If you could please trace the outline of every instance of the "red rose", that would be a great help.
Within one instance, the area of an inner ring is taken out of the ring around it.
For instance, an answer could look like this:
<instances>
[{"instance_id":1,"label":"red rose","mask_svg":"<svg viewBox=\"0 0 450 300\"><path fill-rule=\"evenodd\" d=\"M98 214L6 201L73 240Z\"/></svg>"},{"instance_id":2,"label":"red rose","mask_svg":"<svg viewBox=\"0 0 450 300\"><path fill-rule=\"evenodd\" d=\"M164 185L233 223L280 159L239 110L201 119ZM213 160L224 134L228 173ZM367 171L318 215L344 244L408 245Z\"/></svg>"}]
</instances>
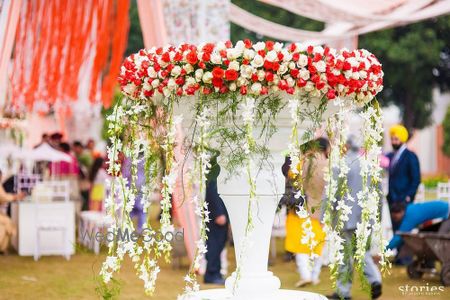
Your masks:
<instances>
[{"instance_id":1,"label":"red rose","mask_svg":"<svg viewBox=\"0 0 450 300\"><path fill-rule=\"evenodd\" d=\"M202 49L204 51L202 52L208 53L209 53L209 54L213 52L215 45L212 43L208 43L204 45Z\"/></svg>"},{"instance_id":2,"label":"red rose","mask_svg":"<svg viewBox=\"0 0 450 300\"><path fill-rule=\"evenodd\" d=\"M175 83L180 86L184 84L185 81L183 77L177 77L179 78L175 79Z\"/></svg>"},{"instance_id":3,"label":"red rose","mask_svg":"<svg viewBox=\"0 0 450 300\"><path fill-rule=\"evenodd\" d=\"M313 52L313 48L314 50L313 46L308 46L307 48L307 52L308 54L312 54Z\"/></svg>"},{"instance_id":4,"label":"red rose","mask_svg":"<svg viewBox=\"0 0 450 300\"><path fill-rule=\"evenodd\" d=\"M278 60L282 61L281 60L285 57L284 56L280 51L277 55Z\"/></svg>"},{"instance_id":5,"label":"red rose","mask_svg":"<svg viewBox=\"0 0 450 300\"><path fill-rule=\"evenodd\" d=\"M343 64L343 68L341 68L345 71L350 70L351 68L351 64L349 62L345 61Z\"/></svg>"},{"instance_id":6,"label":"red rose","mask_svg":"<svg viewBox=\"0 0 450 300\"><path fill-rule=\"evenodd\" d=\"M233 81L237 79L238 77L238 72L236 70L230 69L225 71L225 76L226 80L231 81Z\"/></svg>"},{"instance_id":7,"label":"red rose","mask_svg":"<svg viewBox=\"0 0 450 300\"><path fill-rule=\"evenodd\" d=\"M320 61L322 58L321 54L317 53L314 55L313 61L316 62Z\"/></svg>"},{"instance_id":8,"label":"red rose","mask_svg":"<svg viewBox=\"0 0 450 300\"><path fill-rule=\"evenodd\" d=\"M198 64L198 65L201 69L205 69L206 68L206 64L204 62L200 61Z\"/></svg>"},{"instance_id":9,"label":"red rose","mask_svg":"<svg viewBox=\"0 0 450 300\"><path fill-rule=\"evenodd\" d=\"M218 87L218 88L222 87L223 83L223 79L214 77L212 80L212 83L214 87Z\"/></svg>"},{"instance_id":10,"label":"red rose","mask_svg":"<svg viewBox=\"0 0 450 300\"><path fill-rule=\"evenodd\" d=\"M174 61L178 61L177 62L182 60L183 56L182 53L178 52L177 51L174 57Z\"/></svg>"},{"instance_id":11,"label":"red rose","mask_svg":"<svg viewBox=\"0 0 450 300\"><path fill-rule=\"evenodd\" d=\"M198 60L197 53L196 51L190 51L186 56L186 58L187 62L191 64L192 65L196 64Z\"/></svg>"},{"instance_id":12,"label":"red rose","mask_svg":"<svg viewBox=\"0 0 450 300\"><path fill-rule=\"evenodd\" d=\"M222 68L218 67L215 67L212 72L213 78L223 78L225 73L225 72Z\"/></svg>"},{"instance_id":13,"label":"red rose","mask_svg":"<svg viewBox=\"0 0 450 300\"><path fill-rule=\"evenodd\" d=\"M288 48L288 49L290 52L294 52L295 51L297 47L295 43L291 43Z\"/></svg>"},{"instance_id":14,"label":"red rose","mask_svg":"<svg viewBox=\"0 0 450 300\"><path fill-rule=\"evenodd\" d=\"M171 58L170 60L170 54L167 52L165 52L161 57L162 61L166 62L166 63L170 62Z\"/></svg>"},{"instance_id":15,"label":"red rose","mask_svg":"<svg viewBox=\"0 0 450 300\"><path fill-rule=\"evenodd\" d=\"M297 86L300 87L304 87L307 83L307 81L301 78L297 80Z\"/></svg>"},{"instance_id":16,"label":"red rose","mask_svg":"<svg viewBox=\"0 0 450 300\"><path fill-rule=\"evenodd\" d=\"M251 78L253 82L257 82L258 81L258 77L257 74L252 74L252 77Z\"/></svg>"},{"instance_id":17,"label":"red rose","mask_svg":"<svg viewBox=\"0 0 450 300\"><path fill-rule=\"evenodd\" d=\"M299 59L299 55L301 54L297 52L293 54L292 57L293 61L297 62Z\"/></svg>"},{"instance_id":18,"label":"red rose","mask_svg":"<svg viewBox=\"0 0 450 300\"><path fill-rule=\"evenodd\" d=\"M267 72L266 71L265 76L266 81L271 82L274 80L274 74L271 72Z\"/></svg>"},{"instance_id":19,"label":"red rose","mask_svg":"<svg viewBox=\"0 0 450 300\"><path fill-rule=\"evenodd\" d=\"M268 93L268 88L264 86L261 88L261 90L260 94L263 95L269 94Z\"/></svg>"},{"instance_id":20,"label":"red rose","mask_svg":"<svg viewBox=\"0 0 450 300\"><path fill-rule=\"evenodd\" d=\"M297 78L298 74L299 74L299 70L297 69L291 69L290 73L293 78Z\"/></svg>"},{"instance_id":21,"label":"red rose","mask_svg":"<svg viewBox=\"0 0 450 300\"><path fill-rule=\"evenodd\" d=\"M160 47L156 49L156 53L157 55L161 55L163 53L163 49L164 48Z\"/></svg>"},{"instance_id":22,"label":"red rose","mask_svg":"<svg viewBox=\"0 0 450 300\"><path fill-rule=\"evenodd\" d=\"M273 50L274 42L272 41L267 41L265 42L266 48L269 52L270 51Z\"/></svg>"},{"instance_id":23,"label":"red rose","mask_svg":"<svg viewBox=\"0 0 450 300\"><path fill-rule=\"evenodd\" d=\"M240 92L242 95L246 95L247 93L247 87L245 86L241 86L240 88Z\"/></svg>"},{"instance_id":24,"label":"red rose","mask_svg":"<svg viewBox=\"0 0 450 300\"><path fill-rule=\"evenodd\" d=\"M252 43L249 39L245 39L244 42L246 48L249 49L252 47Z\"/></svg>"},{"instance_id":25,"label":"red rose","mask_svg":"<svg viewBox=\"0 0 450 300\"><path fill-rule=\"evenodd\" d=\"M177 89L176 93L178 96L182 96L183 92L183 90L181 87Z\"/></svg>"},{"instance_id":26,"label":"red rose","mask_svg":"<svg viewBox=\"0 0 450 300\"><path fill-rule=\"evenodd\" d=\"M325 86L325 83L320 81L316 83L316 87L319 91L320 90Z\"/></svg>"},{"instance_id":27,"label":"red rose","mask_svg":"<svg viewBox=\"0 0 450 300\"><path fill-rule=\"evenodd\" d=\"M209 62L211 57L210 53L205 52L204 54L203 52L202 59L203 61L208 62Z\"/></svg>"},{"instance_id":28,"label":"red rose","mask_svg":"<svg viewBox=\"0 0 450 300\"><path fill-rule=\"evenodd\" d=\"M202 89L202 93L206 95L210 94L211 93L211 89L207 87L203 87Z\"/></svg>"},{"instance_id":29,"label":"red rose","mask_svg":"<svg viewBox=\"0 0 450 300\"><path fill-rule=\"evenodd\" d=\"M228 48L232 48L233 46L232 42L229 40L228 39L225 43L225 46Z\"/></svg>"},{"instance_id":30,"label":"red rose","mask_svg":"<svg viewBox=\"0 0 450 300\"><path fill-rule=\"evenodd\" d=\"M335 99L336 95L335 94L335 90L329 90L326 95L329 100Z\"/></svg>"}]
</instances>

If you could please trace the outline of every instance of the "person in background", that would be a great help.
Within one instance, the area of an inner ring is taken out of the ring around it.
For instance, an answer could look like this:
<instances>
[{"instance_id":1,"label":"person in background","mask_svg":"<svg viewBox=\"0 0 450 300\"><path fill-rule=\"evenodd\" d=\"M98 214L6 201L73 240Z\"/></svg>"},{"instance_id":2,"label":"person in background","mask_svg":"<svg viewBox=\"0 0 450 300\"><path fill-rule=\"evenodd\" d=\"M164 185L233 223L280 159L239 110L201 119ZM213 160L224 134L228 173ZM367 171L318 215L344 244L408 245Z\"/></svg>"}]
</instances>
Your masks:
<instances>
[{"instance_id":1,"label":"person in background","mask_svg":"<svg viewBox=\"0 0 450 300\"><path fill-rule=\"evenodd\" d=\"M311 284L317 285L320 281L319 278L322 264L321 259L325 237L320 220L322 197L324 189L325 183L323 176L324 169L327 164L327 160L329 148L329 143L327 139L323 138L319 138L305 145L309 149L304 149L304 162L297 166L298 169L303 169L302 176L303 186L306 199L306 204L303 206L307 208L308 216L307 218L300 218L296 212L303 203L292 202L287 206L288 210L286 221L286 229L285 250L294 253L298 271L300 275L300 280L296 283L296 287L302 287ZM305 234L303 224L310 217L315 245L312 250L309 244L302 243L302 239ZM287 177L287 181L293 182L289 185L294 185L296 175L292 172L289 159L282 168L283 174ZM294 191L284 197L294 198L296 191L294 187Z\"/></svg>"},{"instance_id":2,"label":"person in background","mask_svg":"<svg viewBox=\"0 0 450 300\"><path fill-rule=\"evenodd\" d=\"M408 131L403 125L396 125L390 128L390 134L392 147L394 151L387 155L390 160L389 167L389 190L387 198L390 207L395 203L403 203L408 204L413 202L415 197L416 192L421 180L420 168L419 161L416 154L407 149ZM395 231L398 227L398 224L394 222L393 226Z\"/></svg>"},{"instance_id":3,"label":"person in background","mask_svg":"<svg viewBox=\"0 0 450 300\"><path fill-rule=\"evenodd\" d=\"M145 159L140 159L137 166L137 177L134 184L138 192L136 196L134 205L130 215L131 219L137 218L137 224L136 229L138 233L141 233L143 226L146 221L146 215L143 211L144 206L142 202L143 193L142 189L145 185L146 180L145 175ZM122 164L122 176L127 179L129 187L132 181L131 163L131 159L125 158Z\"/></svg>"},{"instance_id":4,"label":"person in background","mask_svg":"<svg viewBox=\"0 0 450 300\"><path fill-rule=\"evenodd\" d=\"M351 294L353 271L353 256L355 252L354 246L355 232L358 224L361 220L362 209L357 200L357 194L362 190L363 186L362 178L360 174L361 168L359 159L360 151L360 147L354 136L349 136L346 147L347 151L345 159L349 170L347 177L347 184L350 191L351 198L347 196L344 200L346 205L351 207L348 221L344 222L343 235L345 239L344 254L344 264L340 266L339 275L337 281L336 292L327 298L331 300L336 299L341 299L346 300L351 299ZM381 274L370 253L370 246L368 244L364 259L364 273L371 287L371 299L376 299L380 297L382 293ZM333 176L338 177L337 173Z\"/></svg>"},{"instance_id":5,"label":"person in background","mask_svg":"<svg viewBox=\"0 0 450 300\"><path fill-rule=\"evenodd\" d=\"M0 212L0 251L4 254L8 254L8 250L11 238L16 234L16 229L14 224L8 216ZM25 196L25 193L21 192L17 194L8 193L4 190L3 185L0 184L0 204L23 200ZM0 170L0 182L2 182L2 173Z\"/></svg>"},{"instance_id":6,"label":"person in background","mask_svg":"<svg viewBox=\"0 0 450 300\"><path fill-rule=\"evenodd\" d=\"M401 202L394 203L391 207L391 216L392 220L400 224L398 231L401 232L409 232L416 228L423 223L430 220L440 218L447 220L449 216L449 203L444 201L437 201L432 201L420 203L415 203L407 205ZM390 249L398 249L403 245L403 240L401 236L397 234L394 234L387 247Z\"/></svg>"},{"instance_id":7,"label":"person in background","mask_svg":"<svg viewBox=\"0 0 450 300\"><path fill-rule=\"evenodd\" d=\"M44 133L43 135L42 133L41 140L38 144L33 147L34 149L40 146L45 143L49 144L50 139L48 134L46 133Z\"/></svg>"},{"instance_id":8,"label":"person in background","mask_svg":"<svg viewBox=\"0 0 450 300\"><path fill-rule=\"evenodd\" d=\"M93 139L89 139L86 145L86 150L90 153L92 160L96 160L95 159L100 157L101 155L101 153L96 150L95 147L95 141Z\"/></svg>"},{"instance_id":9,"label":"person in background","mask_svg":"<svg viewBox=\"0 0 450 300\"><path fill-rule=\"evenodd\" d=\"M60 145L62 142L63 134L59 132L54 132L56 133L51 134L48 142L49 144L49 145L58 150L60 150Z\"/></svg>"},{"instance_id":10,"label":"person in background","mask_svg":"<svg viewBox=\"0 0 450 300\"><path fill-rule=\"evenodd\" d=\"M78 179L78 184L82 201L82 205L81 210L85 211L89 209L89 197L90 183L88 178L89 174L89 170L91 169L93 161L91 155L85 151L84 147L80 141L74 141L73 146L73 151L77 159L79 168Z\"/></svg>"},{"instance_id":11,"label":"person in background","mask_svg":"<svg viewBox=\"0 0 450 300\"><path fill-rule=\"evenodd\" d=\"M89 176L89 180L91 184L90 197L89 206L89 210L94 211L103 211L103 202L106 196L106 185L105 181L110 177L107 173L105 166L105 160L101 157L99 157L94 160Z\"/></svg>"},{"instance_id":12,"label":"person in background","mask_svg":"<svg viewBox=\"0 0 450 300\"><path fill-rule=\"evenodd\" d=\"M62 144L61 142L59 147L60 151L66 154L71 157L71 161L69 162L63 161L51 163L50 168L50 170L55 171L55 175L67 176L68 175L78 175L79 173L79 167L77 158L71 153L71 149L69 144L63 142Z\"/></svg>"},{"instance_id":13,"label":"person in background","mask_svg":"<svg viewBox=\"0 0 450 300\"><path fill-rule=\"evenodd\" d=\"M217 162L218 152L214 152L211 158L210 164L211 164L210 170L207 176L205 201L207 202L211 220L207 225L209 230L207 234L208 238L206 243L208 250L205 257L207 262L205 275L204 276L204 282L210 284L218 284L223 285L225 281L221 273L221 253L224 248L225 247L228 233L228 215L224 204L218 192L217 185L217 179L220 173L220 167Z\"/></svg>"}]
</instances>

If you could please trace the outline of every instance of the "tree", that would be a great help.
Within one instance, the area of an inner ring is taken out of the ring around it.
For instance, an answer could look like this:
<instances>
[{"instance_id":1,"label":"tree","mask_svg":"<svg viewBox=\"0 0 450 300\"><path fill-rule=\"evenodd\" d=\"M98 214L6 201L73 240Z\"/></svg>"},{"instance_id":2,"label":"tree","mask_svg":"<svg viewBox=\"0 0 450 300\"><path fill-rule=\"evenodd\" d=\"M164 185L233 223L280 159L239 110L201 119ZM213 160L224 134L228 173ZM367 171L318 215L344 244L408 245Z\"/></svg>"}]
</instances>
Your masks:
<instances>
[{"instance_id":1,"label":"tree","mask_svg":"<svg viewBox=\"0 0 450 300\"><path fill-rule=\"evenodd\" d=\"M446 16L406 26L370 33L361 37L359 47L368 49L376 55L382 64L385 75L384 80L384 90L379 97L382 104L386 105L392 103L396 105L401 109L404 124L409 130L414 128L421 129L431 124L431 116L433 108L432 89L437 86L444 90L448 88L448 83L445 78L449 79L450 68L448 60L449 47L448 42L450 38L450 18Z\"/></svg>"},{"instance_id":2,"label":"tree","mask_svg":"<svg viewBox=\"0 0 450 300\"><path fill-rule=\"evenodd\" d=\"M127 56L132 54L138 52L139 50L144 48L144 44L143 40L142 31L140 26L140 22L138 13L137 4L136 0L132 0L130 3L129 15L130 23L130 28L128 38L128 42L126 51L125 55Z\"/></svg>"}]
</instances>

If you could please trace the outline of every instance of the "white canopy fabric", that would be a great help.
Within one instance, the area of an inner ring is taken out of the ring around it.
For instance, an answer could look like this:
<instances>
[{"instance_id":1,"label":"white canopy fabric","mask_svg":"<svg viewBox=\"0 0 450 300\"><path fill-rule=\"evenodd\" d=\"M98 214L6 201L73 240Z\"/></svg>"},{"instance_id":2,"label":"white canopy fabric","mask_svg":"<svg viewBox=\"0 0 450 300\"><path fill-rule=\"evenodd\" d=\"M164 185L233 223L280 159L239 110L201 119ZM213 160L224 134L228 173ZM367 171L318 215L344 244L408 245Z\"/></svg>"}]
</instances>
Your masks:
<instances>
[{"instance_id":1,"label":"white canopy fabric","mask_svg":"<svg viewBox=\"0 0 450 300\"><path fill-rule=\"evenodd\" d=\"M450 13L450 0L329 0L258 0L265 3L282 8L298 15L326 23L326 28L320 32L308 31L288 27L266 20L240 8L231 3L229 17L231 21L245 28L260 34L287 41L299 41L311 44L323 44L350 38L366 33L396 26L400 26Z\"/></svg>"},{"instance_id":2,"label":"white canopy fabric","mask_svg":"<svg viewBox=\"0 0 450 300\"><path fill-rule=\"evenodd\" d=\"M44 143L32 150L25 151L24 155L28 156L23 158L31 160L36 161L41 161L58 162L60 161L71 162L72 160L71 156L55 149L46 143Z\"/></svg>"}]
</instances>

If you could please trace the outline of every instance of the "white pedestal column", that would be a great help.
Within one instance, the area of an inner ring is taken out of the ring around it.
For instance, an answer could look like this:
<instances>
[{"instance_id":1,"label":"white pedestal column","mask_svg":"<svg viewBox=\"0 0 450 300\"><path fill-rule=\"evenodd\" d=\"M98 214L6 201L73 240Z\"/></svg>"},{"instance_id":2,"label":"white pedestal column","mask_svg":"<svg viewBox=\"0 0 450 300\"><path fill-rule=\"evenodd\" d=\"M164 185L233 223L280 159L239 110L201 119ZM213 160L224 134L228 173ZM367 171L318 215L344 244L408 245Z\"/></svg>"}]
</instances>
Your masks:
<instances>
[{"instance_id":1,"label":"white pedestal column","mask_svg":"<svg viewBox=\"0 0 450 300\"><path fill-rule=\"evenodd\" d=\"M303 300L312 299L317 300L326 298L320 295L312 293L280 289L280 280L267 269L268 265L268 259L271 231L278 201L275 196L259 196L253 205L251 212L254 226L245 245L246 248L242 262L241 268L240 277L235 286L236 272L226 279L225 289L220 289L204 290L187 297L187 299L218 300L223 300L227 299L240 300ZM245 229L248 218L248 211L249 199L248 195L229 196L222 196L229 215L234 239L237 264L239 264L239 257L241 253L242 242L245 236Z\"/></svg>"}]
</instances>

